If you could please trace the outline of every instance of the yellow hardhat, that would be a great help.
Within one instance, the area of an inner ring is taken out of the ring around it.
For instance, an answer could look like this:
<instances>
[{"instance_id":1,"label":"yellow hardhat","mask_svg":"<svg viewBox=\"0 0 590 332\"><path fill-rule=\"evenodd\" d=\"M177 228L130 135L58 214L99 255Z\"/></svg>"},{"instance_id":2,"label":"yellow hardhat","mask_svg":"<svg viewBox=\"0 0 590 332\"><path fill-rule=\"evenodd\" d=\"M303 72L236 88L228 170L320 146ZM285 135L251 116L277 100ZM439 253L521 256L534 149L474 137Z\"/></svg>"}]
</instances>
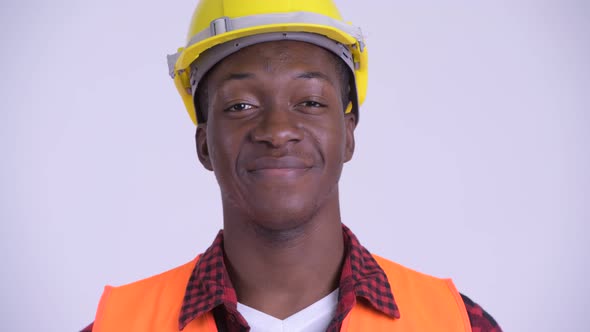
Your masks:
<instances>
[{"instance_id":1,"label":"yellow hardhat","mask_svg":"<svg viewBox=\"0 0 590 332\"><path fill-rule=\"evenodd\" d=\"M360 29L343 21L337 8L331 0L201 0L194 12L188 35L187 46L179 49L178 53L168 56L169 73L172 77L192 120L196 124L202 120L195 111L194 95L199 81L209 69L225 57L247 46L262 42L281 40L299 40L315 44L330 50L346 62L354 74L354 85L351 92L352 103L346 110L356 112L358 120L358 107L365 99L367 87L367 69L368 55Z\"/></svg>"}]
</instances>

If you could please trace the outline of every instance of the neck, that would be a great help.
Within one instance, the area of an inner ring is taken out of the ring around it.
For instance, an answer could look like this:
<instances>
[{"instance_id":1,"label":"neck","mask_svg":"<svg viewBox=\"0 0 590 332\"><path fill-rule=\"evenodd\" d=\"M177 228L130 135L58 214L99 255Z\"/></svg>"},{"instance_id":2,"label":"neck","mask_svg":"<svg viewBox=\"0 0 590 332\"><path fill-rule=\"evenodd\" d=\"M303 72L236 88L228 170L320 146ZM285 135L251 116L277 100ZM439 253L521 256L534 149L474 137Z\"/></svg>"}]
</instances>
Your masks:
<instances>
[{"instance_id":1,"label":"neck","mask_svg":"<svg viewBox=\"0 0 590 332\"><path fill-rule=\"evenodd\" d=\"M283 319L297 312L322 298L337 288L344 254L344 247L337 195L335 200L326 204L310 219L289 230L263 230L252 221L224 212L224 247L229 275L236 291L239 302L278 318Z\"/></svg>"}]
</instances>

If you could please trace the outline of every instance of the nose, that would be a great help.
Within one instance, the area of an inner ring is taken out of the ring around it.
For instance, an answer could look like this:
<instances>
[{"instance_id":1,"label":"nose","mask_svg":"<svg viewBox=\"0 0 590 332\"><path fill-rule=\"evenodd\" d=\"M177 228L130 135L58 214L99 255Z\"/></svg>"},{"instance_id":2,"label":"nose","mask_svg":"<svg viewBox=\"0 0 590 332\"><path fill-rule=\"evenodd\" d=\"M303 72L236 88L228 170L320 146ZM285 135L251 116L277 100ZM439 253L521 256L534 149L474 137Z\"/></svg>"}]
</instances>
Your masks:
<instances>
[{"instance_id":1,"label":"nose","mask_svg":"<svg viewBox=\"0 0 590 332\"><path fill-rule=\"evenodd\" d=\"M297 122L295 114L294 114L287 109L275 107L276 108L264 110L261 114L261 118L257 126L252 130L251 135L253 141L266 144L270 147L275 148L280 148L290 143L301 141L303 138L303 133L299 123Z\"/></svg>"}]
</instances>

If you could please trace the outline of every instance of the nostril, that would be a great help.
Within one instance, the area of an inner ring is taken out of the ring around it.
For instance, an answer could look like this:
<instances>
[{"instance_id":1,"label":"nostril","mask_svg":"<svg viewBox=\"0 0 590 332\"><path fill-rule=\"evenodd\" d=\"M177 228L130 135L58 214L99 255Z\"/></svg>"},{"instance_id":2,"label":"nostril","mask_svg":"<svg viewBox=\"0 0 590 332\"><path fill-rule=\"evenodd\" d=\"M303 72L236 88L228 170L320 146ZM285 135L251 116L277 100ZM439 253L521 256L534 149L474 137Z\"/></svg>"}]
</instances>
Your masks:
<instances>
[{"instance_id":1,"label":"nostril","mask_svg":"<svg viewBox=\"0 0 590 332\"><path fill-rule=\"evenodd\" d=\"M284 146L287 143L299 141L303 139L303 134L299 125L287 114L272 114L270 115L266 115L252 131L251 136L253 141L259 143L263 143L275 148ZM272 112L275 113L282 113L280 112Z\"/></svg>"}]
</instances>

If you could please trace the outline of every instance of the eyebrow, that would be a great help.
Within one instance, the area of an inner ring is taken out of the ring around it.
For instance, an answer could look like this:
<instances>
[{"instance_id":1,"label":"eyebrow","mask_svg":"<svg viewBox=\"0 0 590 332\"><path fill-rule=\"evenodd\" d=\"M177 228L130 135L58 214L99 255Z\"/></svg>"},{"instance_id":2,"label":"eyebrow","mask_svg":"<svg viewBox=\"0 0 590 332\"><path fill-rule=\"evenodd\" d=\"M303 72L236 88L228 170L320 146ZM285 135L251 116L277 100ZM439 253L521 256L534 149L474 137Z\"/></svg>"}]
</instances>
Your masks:
<instances>
[{"instance_id":1,"label":"eyebrow","mask_svg":"<svg viewBox=\"0 0 590 332\"><path fill-rule=\"evenodd\" d=\"M319 79L324 81L328 83L333 86L333 83L329 76L321 72L305 72L297 74L292 78L296 79Z\"/></svg>"},{"instance_id":2,"label":"eyebrow","mask_svg":"<svg viewBox=\"0 0 590 332\"><path fill-rule=\"evenodd\" d=\"M237 80L242 80L254 78L256 75L252 73L246 72L242 72L238 73L232 73L228 75L224 78L222 79L222 83L224 83L228 81Z\"/></svg>"},{"instance_id":3,"label":"eyebrow","mask_svg":"<svg viewBox=\"0 0 590 332\"><path fill-rule=\"evenodd\" d=\"M332 81L329 76L321 72L313 71L315 72L302 72L297 74L293 76L293 79L319 79L324 81L333 86L334 85ZM239 72L237 73L232 73L228 75L222 79L222 83L225 83L229 81L238 80L236 81L251 79L256 77L255 73L246 72Z\"/></svg>"}]
</instances>

